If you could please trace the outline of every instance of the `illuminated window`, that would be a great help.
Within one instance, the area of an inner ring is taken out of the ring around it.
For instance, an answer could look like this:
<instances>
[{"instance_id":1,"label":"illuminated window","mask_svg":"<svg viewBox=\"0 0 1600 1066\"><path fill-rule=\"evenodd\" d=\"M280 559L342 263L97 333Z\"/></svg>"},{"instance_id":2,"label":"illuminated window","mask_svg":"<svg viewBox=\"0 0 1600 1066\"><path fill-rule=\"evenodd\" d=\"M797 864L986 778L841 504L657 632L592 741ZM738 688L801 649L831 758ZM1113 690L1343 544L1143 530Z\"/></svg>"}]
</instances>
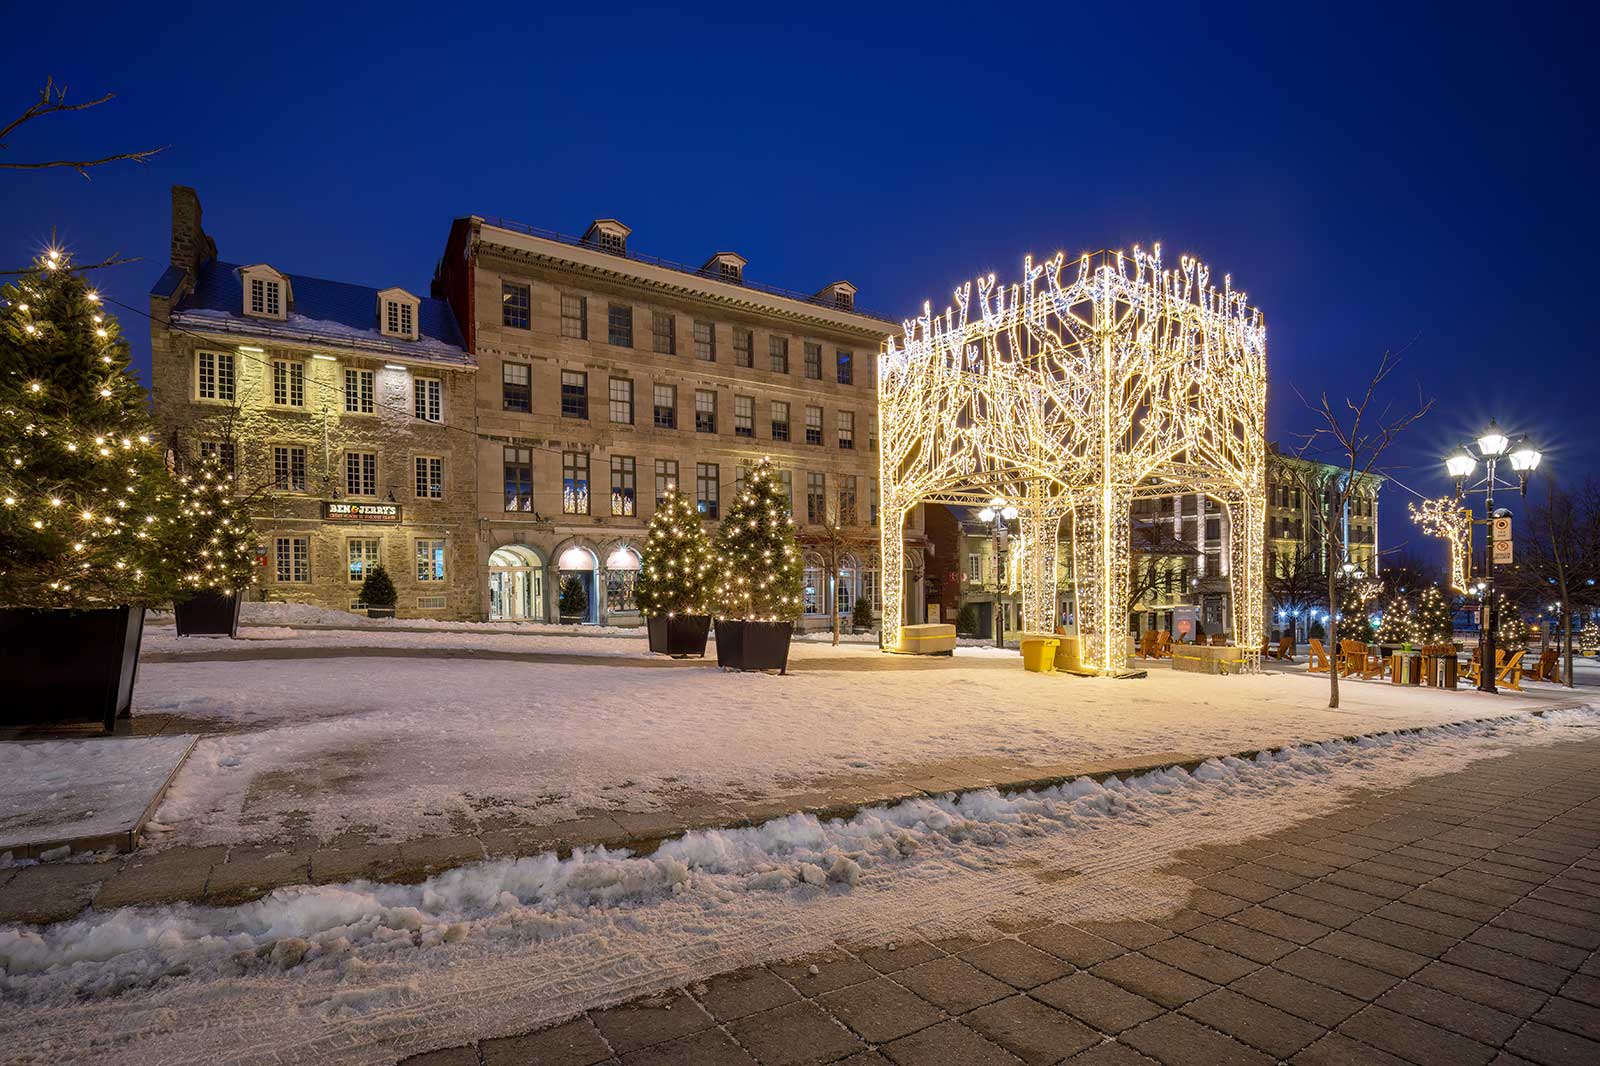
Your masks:
<instances>
[{"instance_id":1,"label":"illuminated window","mask_svg":"<svg viewBox=\"0 0 1600 1066\"><path fill-rule=\"evenodd\" d=\"M848 385L853 384L853 354L846 350L836 350L836 375L838 383Z\"/></svg>"},{"instance_id":2,"label":"illuminated window","mask_svg":"<svg viewBox=\"0 0 1600 1066\"><path fill-rule=\"evenodd\" d=\"M376 539L362 538L347 540L348 580L352 583L358 584L364 581L371 568L379 563L380 541Z\"/></svg>"},{"instance_id":3,"label":"illuminated window","mask_svg":"<svg viewBox=\"0 0 1600 1066\"><path fill-rule=\"evenodd\" d=\"M416 578L419 583L433 583L445 581L445 558L446 542L442 539L418 539L415 543Z\"/></svg>"},{"instance_id":4,"label":"illuminated window","mask_svg":"<svg viewBox=\"0 0 1600 1066\"><path fill-rule=\"evenodd\" d=\"M589 485L589 474L590 458L587 452L563 451L563 514L590 514Z\"/></svg>"},{"instance_id":5,"label":"illuminated window","mask_svg":"<svg viewBox=\"0 0 1600 1066\"><path fill-rule=\"evenodd\" d=\"M635 515L636 495L636 465L635 458L631 456L612 456L610 464L611 470L611 515L616 516L631 516Z\"/></svg>"},{"instance_id":6,"label":"illuminated window","mask_svg":"<svg viewBox=\"0 0 1600 1066\"><path fill-rule=\"evenodd\" d=\"M532 480L532 450L528 448L505 446L503 450L505 504L506 512L531 512L533 491Z\"/></svg>"}]
</instances>

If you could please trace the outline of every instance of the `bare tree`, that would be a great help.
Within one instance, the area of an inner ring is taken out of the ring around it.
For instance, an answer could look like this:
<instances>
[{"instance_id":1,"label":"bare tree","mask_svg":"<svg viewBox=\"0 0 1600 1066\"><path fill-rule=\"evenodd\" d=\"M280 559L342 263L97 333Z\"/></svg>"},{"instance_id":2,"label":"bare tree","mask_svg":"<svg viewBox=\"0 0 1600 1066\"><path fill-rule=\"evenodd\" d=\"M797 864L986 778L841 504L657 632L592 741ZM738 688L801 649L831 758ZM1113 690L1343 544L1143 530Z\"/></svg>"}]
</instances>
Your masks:
<instances>
[{"instance_id":1,"label":"bare tree","mask_svg":"<svg viewBox=\"0 0 1600 1066\"><path fill-rule=\"evenodd\" d=\"M1419 388L1415 407L1397 413L1394 401L1380 399L1386 381L1398 366L1399 358L1385 351L1360 397L1347 397L1342 404L1334 404L1324 391L1315 402L1296 392L1313 417L1316 428L1304 434L1296 458L1333 467L1317 474L1318 467L1291 465L1291 472L1311 500L1312 534L1320 538L1324 547L1326 594L1330 605L1340 603L1337 585L1340 568L1338 561L1347 557L1346 528L1343 518L1355 492L1378 472L1383 455L1410 426L1432 409L1433 400L1424 398ZM1330 709L1339 707L1339 670L1329 669ZM1328 634L1330 648L1338 649L1339 612L1330 609Z\"/></svg>"},{"instance_id":2,"label":"bare tree","mask_svg":"<svg viewBox=\"0 0 1600 1066\"><path fill-rule=\"evenodd\" d=\"M1275 609L1286 612L1293 620L1303 613L1309 613L1326 602L1325 573L1317 567L1314 559L1304 545L1297 545L1292 553L1270 553L1267 569L1267 590ZM1291 620L1292 633L1298 641L1297 625Z\"/></svg>"},{"instance_id":3,"label":"bare tree","mask_svg":"<svg viewBox=\"0 0 1600 1066\"><path fill-rule=\"evenodd\" d=\"M1578 608L1595 606L1600 589L1588 584L1584 574L1600 573L1600 486L1591 477L1571 492L1549 480L1546 503L1532 507L1528 523L1519 532L1517 547L1520 555L1513 582L1525 595L1526 605L1537 609L1552 592L1561 605L1562 678L1566 685L1572 688L1572 619Z\"/></svg>"},{"instance_id":4,"label":"bare tree","mask_svg":"<svg viewBox=\"0 0 1600 1066\"><path fill-rule=\"evenodd\" d=\"M114 98L115 94L108 92L97 98L78 103L67 103L67 86L57 86L52 78L48 78L46 84L39 92L38 99L0 129L0 150L9 149L8 137L28 122L58 114L85 111L101 106ZM87 179L90 169L121 161L143 163L171 146L165 145L158 147L117 153L94 158L17 160L0 157L0 169L35 170L58 168L72 168Z\"/></svg>"},{"instance_id":5,"label":"bare tree","mask_svg":"<svg viewBox=\"0 0 1600 1066\"><path fill-rule=\"evenodd\" d=\"M802 545L817 556L828 578L827 606L832 617L832 644L839 644L840 626L837 593L839 575L846 560L853 557L859 562L877 541L870 534L870 527L858 526L852 509L844 508L835 499L826 506L820 522L804 529L798 538Z\"/></svg>"}]
</instances>

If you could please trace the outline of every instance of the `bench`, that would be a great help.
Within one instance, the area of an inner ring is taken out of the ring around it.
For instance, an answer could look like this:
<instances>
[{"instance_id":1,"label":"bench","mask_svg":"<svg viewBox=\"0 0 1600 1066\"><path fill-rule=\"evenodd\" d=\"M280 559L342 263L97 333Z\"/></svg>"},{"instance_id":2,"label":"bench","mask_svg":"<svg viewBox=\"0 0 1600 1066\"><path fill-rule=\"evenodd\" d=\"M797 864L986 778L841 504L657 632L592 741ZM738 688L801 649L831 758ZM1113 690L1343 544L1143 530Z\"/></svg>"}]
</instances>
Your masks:
<instances>
[{"instance_id":1,"label":"bench","mask_svg":"<svg viewBox=\"0 0 1600 1066\"><path fill-rule=\"evenodd\" d=\"M893 650L901 654L940 655L952 655L956 646L956 627L952 624L918 624L901 626L899 633L899 646Z\"/></svg>"}]
</instances>

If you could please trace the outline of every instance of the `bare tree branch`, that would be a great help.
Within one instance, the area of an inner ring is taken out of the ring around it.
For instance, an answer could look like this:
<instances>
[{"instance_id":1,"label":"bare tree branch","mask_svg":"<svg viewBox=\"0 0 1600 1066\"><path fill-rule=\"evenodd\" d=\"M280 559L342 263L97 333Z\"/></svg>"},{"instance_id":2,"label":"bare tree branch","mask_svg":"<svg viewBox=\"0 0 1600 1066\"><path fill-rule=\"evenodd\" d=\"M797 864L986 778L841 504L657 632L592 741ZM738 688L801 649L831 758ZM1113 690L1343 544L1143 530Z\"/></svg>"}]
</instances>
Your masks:
<instances>
[{"instance_id":1,"label":"bare tree branch","mask_svg":"<svg viewBox=\"0 0 1600 1066\"><path fill-rule=\"evenodd\" d=\"M116 94L108 92L97 98L80 103L67 104L67 90L65 86L56 87L53 78L47 78L46 84L40 92L37 100L0 129L0 151L8 148L7 137L28 122L50 115L88 110L104 104L113 99ZM73 160L59 159L24 161L0 160L0 169L21 170L34 170L56 168L72 168L88 179L90 169L119 161L143 163L172 146L164 145L159 147L112 154L98 158Z\"/></svg>"}]
</instances>

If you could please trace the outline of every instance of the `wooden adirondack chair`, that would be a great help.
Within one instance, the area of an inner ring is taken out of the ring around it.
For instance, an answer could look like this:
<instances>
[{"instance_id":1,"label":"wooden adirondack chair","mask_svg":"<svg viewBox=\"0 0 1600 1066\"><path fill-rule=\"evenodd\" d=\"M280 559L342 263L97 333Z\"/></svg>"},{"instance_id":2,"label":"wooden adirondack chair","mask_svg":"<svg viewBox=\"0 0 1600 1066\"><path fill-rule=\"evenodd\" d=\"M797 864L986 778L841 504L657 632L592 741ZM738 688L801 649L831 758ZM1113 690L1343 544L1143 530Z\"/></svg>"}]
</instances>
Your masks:
<instances>
[{"instance_id":1,"label":"wooden adirondack chair","mask_svg":"<svg viewBox=\"0 0 1600 1066\"><path fill-rule=\"evenodd\" d=\"M1560 682L1560 656L1558 651L1552 647L1542 652L1538 661L1531 673L1532 678L1540 681L1555 682Z\"/></svg>"},{"instance_id":2,"label":"wooden adirondack chair","mask_svg":"<svg viewBox=\"0 0 1600 1066\"><path fill-rule=\"evenodd\" d=\"M1519 649L1511 656L1497 672L1496 679L1496 684L1505 686L1515 691L1522 691L1520 682L1523 674L1522 663L1526 653L1526 649Z\"/></svg>"},{"instance_id":3,"label":"wooden adirondack chair","mask_svg":"<svg viewBox=\"0 0 1600 1066\"><path fill-rule=\"evenodd\" d=\"M1330 666L1324 646L1319 638L1311 638L1308 647L1308 673L1318 673L1329 672Z\"/></svg>"},{"instance_id":4,"label":"wooden adirondack chair","mask_svg":"<svg viewBox=\"0 0 1600 1066\"><path fill-rule=\"evenodd\" d=\"M1137 652L1137 656L1141 658L1153 658L1158 637L1157 631L1147 630L1141 635Z\"/></svg>"},{"instance_id":5,"label":"wooden adirondack chair","mask_svg":"<svg viewBox=\"0 0 1600 1066\"><path fill-rule=\"evenodd\" d=\"M1275 652L1272 653L1273 657L1281 661L1293 662L1295 654L1295 644L1293 636L1286 636L1282 637Z\"/></svg>"},{"instance_id":6,"label":"wooden adirondack chair","mask_svg":"<svg viewBox=\"0 0 1600 1066\"><path fill-rule=\"evenodd\" d=\"M1463 680L1476 687L1481 681L1481 649L1475 647L1471 660L1463 674ZM1496 649L1496 672L1498 677L1499 670L1504 666L1505 658L1503 650Z\"/></svg>"},{"instance_id":7,"label":"wooden adirondack chair","mask_svg":"<svg viewBox=\"0 0 1600 1066\"><path fill-rule=\"evenodd\" d=\"M1172 653L1172 640L1170 630L1160 630L1154 649L1154 658L1170 658Z\"/></svg>"}]
</instances>

